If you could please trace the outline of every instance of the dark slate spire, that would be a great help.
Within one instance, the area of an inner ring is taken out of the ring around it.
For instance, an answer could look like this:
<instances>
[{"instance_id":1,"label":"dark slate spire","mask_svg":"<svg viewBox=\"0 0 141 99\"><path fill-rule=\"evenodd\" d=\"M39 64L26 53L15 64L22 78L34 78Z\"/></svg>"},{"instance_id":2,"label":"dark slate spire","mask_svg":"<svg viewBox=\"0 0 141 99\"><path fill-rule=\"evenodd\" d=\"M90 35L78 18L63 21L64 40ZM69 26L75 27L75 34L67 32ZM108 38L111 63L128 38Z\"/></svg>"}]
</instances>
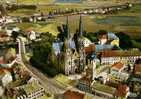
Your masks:
<instances>
[{"instance_id":1,"label":"dark slate spire","mask_svg":"<svg viewBox=\"0 0 141 99\"><path fill-rule=\"evenodd\" d=\"M79 33L80 37L83 36L83 24L82 19L82 15L80 15L79 24Z\"/></svg>"},{"instance_id":2,"label":"dark slate spire","mask_svg":"<svg viewBox=\"0 0 141 99\"><path fill-rule=\"evenodd\" d=\"M66 29L67 33L67 39L71 38L70 37L69 24L69 17L67 15L66 22L66 27L67 31Z\"/></svg>"}]
</instances>

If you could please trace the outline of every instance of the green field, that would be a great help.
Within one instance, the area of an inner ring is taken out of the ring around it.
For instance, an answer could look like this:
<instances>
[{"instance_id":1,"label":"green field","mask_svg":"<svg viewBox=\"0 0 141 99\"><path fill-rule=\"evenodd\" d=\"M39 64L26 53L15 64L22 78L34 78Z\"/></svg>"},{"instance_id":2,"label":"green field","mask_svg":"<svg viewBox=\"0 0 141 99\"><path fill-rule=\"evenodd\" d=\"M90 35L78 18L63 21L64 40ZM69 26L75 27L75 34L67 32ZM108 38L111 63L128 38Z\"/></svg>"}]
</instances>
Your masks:
<instances>
[{"instance_id":1,"label":"green field","mask_svg":"<svg viewBox=\"0 0 141 99\"><path fill-rule=\"evenodd\" d=\"M129 10L124 10L117 13L105 15L87 15L83 16L83 20L84 30L86 30L88 32L95 32L101 29L104 29L108 31L115 32L119 32L121 31L126 33L130 35L134 38L140 38L141 36L141 27L140 29L141 23L141 5L133 5L133 7ZM74 8L83 9L88 7L81 4L65 4L67 5L61 4L63 5L59 4L61 5L55 5L41 6L41 5L35 10L20 9L13 12L10 12L9 15L23 16L24 15L31 15L34 13L40 13L42 10L42 12L46 14L50 11L57 9L61 9L60 10L67 8ZM25 29L29 27L33 28L32 27L32 24L34 29L35 27L35 30L44 32L44 31L48 30L48 25L41 25L30 23L28 24L24 23L22 24L18 24L20 27ZM49 31L56 33L57 33L57 29L56 29L59 24L61 26L62 23L65 23L66 17L59 17L53 20L55 21L51 23L49 23L53 25L49 25ZM76 29L78 29L78 26L79 16L71 16L69 17L69 21L70 29L71 33L75 33ZM27 25L31 24L30 25L30 26ZM40 9L40 12L39 11Z\"/></svg>"},{"instance_id":2,"label":"green field","mask_svg":"<svg viewBox=\"0 0 141 99\"><path fill-rule=\"evenodd\" d=\"M17 0L17 3L20 4L39 4L37 3L46 4L50 4L54 2L54 0Z\"/></svg>"}]
</instances>

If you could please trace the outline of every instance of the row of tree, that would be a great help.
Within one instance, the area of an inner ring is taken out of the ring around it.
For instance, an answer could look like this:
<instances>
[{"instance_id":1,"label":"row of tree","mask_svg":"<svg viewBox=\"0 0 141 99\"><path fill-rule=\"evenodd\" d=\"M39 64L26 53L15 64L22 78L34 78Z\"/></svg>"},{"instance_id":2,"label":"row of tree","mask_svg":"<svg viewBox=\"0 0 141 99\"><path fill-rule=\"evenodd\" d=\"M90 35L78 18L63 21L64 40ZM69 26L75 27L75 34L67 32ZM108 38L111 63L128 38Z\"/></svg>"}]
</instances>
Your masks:
<instances>
[{"instance_id":1,"label":"row of tree","mask_svg":"<svg viewBox=\"0 0 141 99\"><path fill-rule=\"evenodd\" d=\"M54 42L54 36L53 38L52 34L48 33L42 33L41 35L41 39L42 40L38 41L32 43L33 55L31 59L30 60L31 64L45 73L46 73L50 76L56 76L54 75L58 74L58 72L56 68L53 67L57 67L57 58L54 53L52 46L53 40Z\"/></svg>"}]
</instances>

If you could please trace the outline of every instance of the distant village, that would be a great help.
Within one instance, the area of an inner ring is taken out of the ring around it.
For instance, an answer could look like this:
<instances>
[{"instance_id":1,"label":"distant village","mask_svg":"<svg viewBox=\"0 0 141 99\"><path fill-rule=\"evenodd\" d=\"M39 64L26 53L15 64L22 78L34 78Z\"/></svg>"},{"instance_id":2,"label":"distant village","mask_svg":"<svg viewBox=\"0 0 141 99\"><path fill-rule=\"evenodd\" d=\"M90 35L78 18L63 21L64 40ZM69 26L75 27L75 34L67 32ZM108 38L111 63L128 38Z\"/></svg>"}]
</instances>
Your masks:
<instances>
[{"instance_id":1,"label":"distant village","mask_svg":"<svg viewBox=\"0 0 141 99\"><path fill-rule=\"evenodd\" d=\"M94 97L102 97L101 99L140 99L141 95L141 54L140 49L136 48L126 49L122 49L120 46L120 39L115 33L108 31L104 30L100 30L95 33L96 40L93 42L87 37L84 31L83 14L88 13L86 12L80 14L78 30L75 34L70 32L69 20L69 16L66 17L66 21L63 28L64 29L62 33L53 40L51 47L53 51L53 55L49 54L51 58L57 59L56 61L57 65L50 68L55 68L59 74L57 75L63 75L62 80L64 76L65 77L70 80L75 81L75 84L72 86L68 84L67 86L72 87L67 89L57 96L56 96L51 93L53 89L47 89L44 87L42 82L34 72L34 67L29 69L28 65L33 65L29 61L33 54L33 51L31 51L30 46L38 42L42 41L42 33L38 33L31 29L27 31L22 31L18 26L12 27L7 27L7 23L24 22L20 18L0 16L0 45L1 49L5 49L0 52L0 99L61 99L90 99L88 97L92 97L91 99L98 99L100 98L92 98ZM35 17L35 16L28 19L29 22L46 21L42 16ZM111 8L104 8L99 12L103 14L108 12ZM59 81L63 87L66 85ZM133 5L128 5L129 8ZM128 6L122 6L123 8ZM52 83L50 79L48 81ZM48 58L47 56L43 58Z\"/></svg>"}]
</instances>

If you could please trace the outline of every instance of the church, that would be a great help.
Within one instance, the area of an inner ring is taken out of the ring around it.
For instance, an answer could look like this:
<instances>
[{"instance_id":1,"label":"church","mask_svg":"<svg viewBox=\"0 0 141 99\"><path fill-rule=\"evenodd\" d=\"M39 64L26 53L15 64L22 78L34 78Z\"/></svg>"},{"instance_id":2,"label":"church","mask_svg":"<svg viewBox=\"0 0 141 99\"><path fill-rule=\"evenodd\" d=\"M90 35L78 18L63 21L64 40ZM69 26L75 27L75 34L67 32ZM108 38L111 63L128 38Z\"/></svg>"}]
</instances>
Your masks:
<instances>
[{"instance_id":1,"label":"church","mask_svg":"<svg viewBox=\"0 0 141 99\"><path fill-rule=\"evenodd\" d=\"M84 46L83 42L84 44L83 33L83 27L82 16L80 16L79 23L79 32L75 34L74 33L75 37L71 36L69 28L69 21L68 23L69 18L67 16L66 22L67 32L67 36L63 42L60 41L56 41L53 45L54 50L56 55L57 55L58 59L58 68L59 72L61 72L67 75L78 73L80 73L84 71L85 65L85 61L86 63L85 58Z\"/></svg>"}]
</instances>

